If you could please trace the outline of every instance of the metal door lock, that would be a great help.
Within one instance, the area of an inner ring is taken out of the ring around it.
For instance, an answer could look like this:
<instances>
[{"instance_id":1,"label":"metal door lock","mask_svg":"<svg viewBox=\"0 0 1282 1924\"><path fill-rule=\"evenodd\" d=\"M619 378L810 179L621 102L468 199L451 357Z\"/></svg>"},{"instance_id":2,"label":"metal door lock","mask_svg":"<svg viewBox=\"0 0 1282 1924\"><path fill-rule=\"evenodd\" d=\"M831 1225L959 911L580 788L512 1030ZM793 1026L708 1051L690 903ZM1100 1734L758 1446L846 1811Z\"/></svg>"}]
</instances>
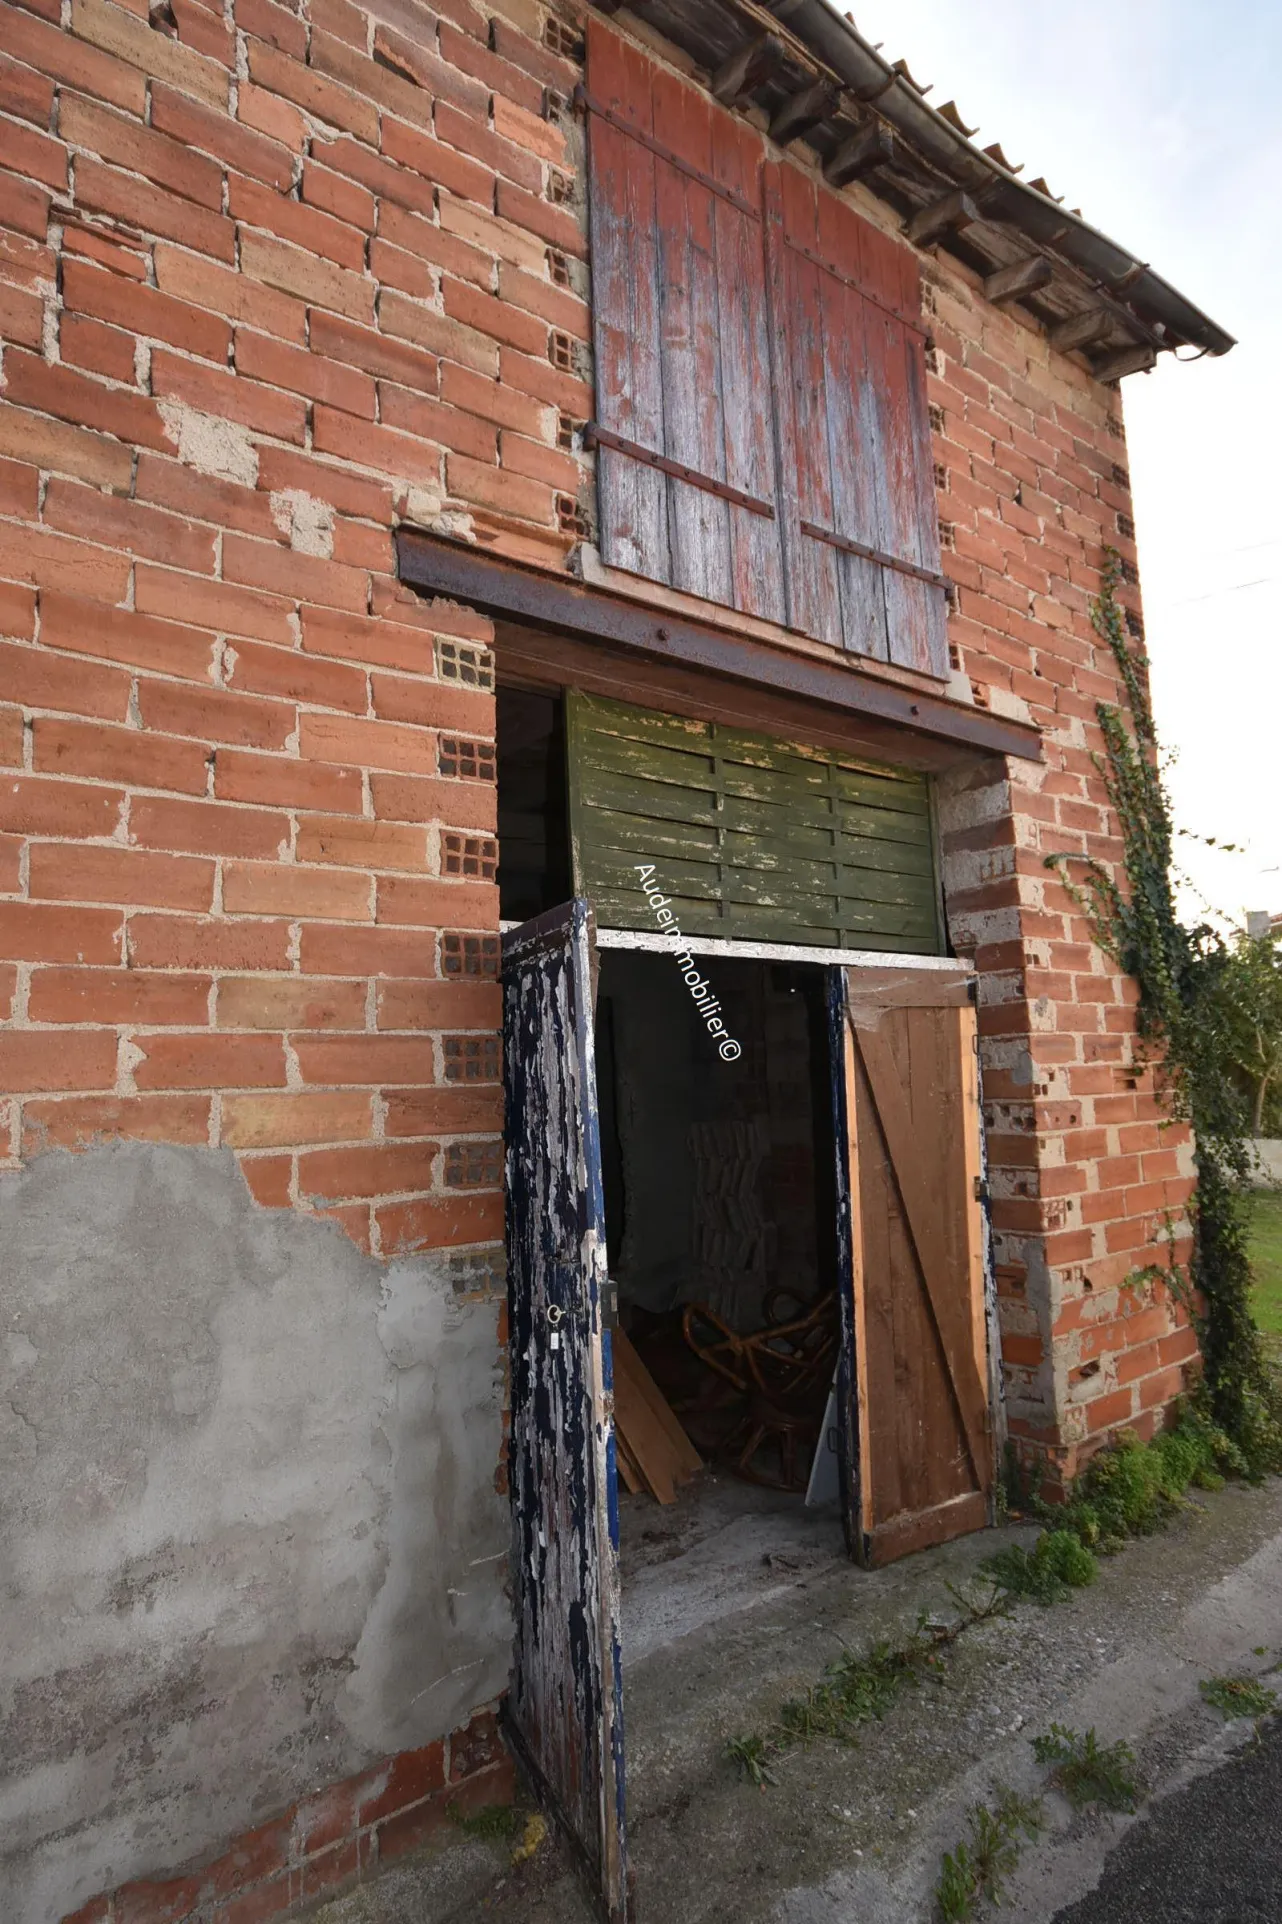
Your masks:
<instances>
[{"instance_id":1,"label":"metal door lock","mask_svg":"<svg viewBox=\"0 0 1282 1924\"><path fill-rule=\"evenodd\" d=\"M559 1350L561 1340L559 1326L564 1319L566 1313L561 1305L553 1304L546 1309L546 1319L551 1328L550 1347L553 1352Z\"/></svg>"}]
</instances>

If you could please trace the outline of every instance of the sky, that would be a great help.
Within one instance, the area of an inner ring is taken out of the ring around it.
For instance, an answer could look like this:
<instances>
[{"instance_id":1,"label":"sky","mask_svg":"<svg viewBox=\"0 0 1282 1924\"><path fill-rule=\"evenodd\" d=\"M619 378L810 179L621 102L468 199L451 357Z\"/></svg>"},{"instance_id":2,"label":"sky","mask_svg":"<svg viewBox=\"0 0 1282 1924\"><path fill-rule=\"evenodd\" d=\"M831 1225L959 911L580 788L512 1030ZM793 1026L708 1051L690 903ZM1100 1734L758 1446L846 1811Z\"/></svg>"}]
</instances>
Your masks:
<instances>
[{"instance_id":1,"label":"sky","mask_svg":"<svg viewBox=\"0 0 1282 1924\"><path fill-rule=\"evenodd\" d=\"M1229 355L1179 366L1165 353L1153 372L1122 383L1154 703L1177 823L1182 913L1240 925L1248 908L1282 912L1282 249L1276 183L1282 176L1282 6L1274 0L1077 0L1073 6L1034 0L851 0L856 26L891 59L903 57L935 107L953 98L981 146L998 139L1007 157L1155 269L1239 340ZM1205 838L1241 846L1242 854L1206 846Z\"/></svg>"}]
</instances>

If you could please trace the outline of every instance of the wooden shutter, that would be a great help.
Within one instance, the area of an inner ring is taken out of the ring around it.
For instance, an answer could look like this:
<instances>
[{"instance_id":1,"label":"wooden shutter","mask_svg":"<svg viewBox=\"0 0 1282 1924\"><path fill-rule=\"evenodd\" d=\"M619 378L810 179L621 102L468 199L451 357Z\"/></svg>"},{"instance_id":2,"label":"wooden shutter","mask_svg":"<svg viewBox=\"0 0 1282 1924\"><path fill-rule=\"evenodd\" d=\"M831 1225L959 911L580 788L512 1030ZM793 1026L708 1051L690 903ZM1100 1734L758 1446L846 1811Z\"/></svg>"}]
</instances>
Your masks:
<instances>
[{"instance_id":1,"label":"wooden shutter","mask_svg":"<svg viewBox=\"0 0 1282 1924\"><path fill-rule=\"evenodd\" d=\"M591 17L587 63L601 549L606 562L715 602L788 625L851 652L946 678L945 601L929 430L918 272L914 255L790 163L766 162L761 135Z\"/></svg>"},{"instance_id":2,"label":"wooden shutter","mask_svg":"<svg viewBox=\"0 0 1282 1924\"><path fill-rule=\"evenodd\" d=\"M776 510L764 269L761 229L762 139L747 124L713 108L701 90L681 82L592 17L588 27L592 249L601 545L606 562L764 619L785 620L781 536Z\"/></svg>"},{"instance_id":3,"label":"wooden shutter","mask_svg":"<svg viewBox=\"0 0 1282 1924\"><path fill-rule=\"evenodd\" d=\"M982 1526L989 1518L994 1468L988 1385L982 1206L978 1194L981 1152L975 1016L965 975L875 968L846 971L843 1076L837 1104L845 1122L844 1206L849 1250L850 1419L856 1465L850 1533L857 1556L875 1564Z\"/></svg>"},{"instance_id":4,"label":"wooden shutter","mask_svg":"<svg viewBox=\"0 0 1282 1924\"><path fill-rule=\"evenodd\" d=\"M735 939L932 953L941 945L928 789L924 777L752 733L572 693L566 697L571 839L577 891L589 897L602 926L656 929L635 865L650 863L685 932Z\"/></svg>"},{"instance_id":5,"label":"wooden shutter","mask_svg":"<svg viewBox=\"0 0 1282 1924\"><path fill-rule=\"evenodd\" d=\"M946 618L929 429L918 273L914 256L791 165L771 163L765 170L766 239L775 354L776 399L784 506L783 526L793 625L850 651L943 677L947 674Z\"/></svg>"}]
</instances>

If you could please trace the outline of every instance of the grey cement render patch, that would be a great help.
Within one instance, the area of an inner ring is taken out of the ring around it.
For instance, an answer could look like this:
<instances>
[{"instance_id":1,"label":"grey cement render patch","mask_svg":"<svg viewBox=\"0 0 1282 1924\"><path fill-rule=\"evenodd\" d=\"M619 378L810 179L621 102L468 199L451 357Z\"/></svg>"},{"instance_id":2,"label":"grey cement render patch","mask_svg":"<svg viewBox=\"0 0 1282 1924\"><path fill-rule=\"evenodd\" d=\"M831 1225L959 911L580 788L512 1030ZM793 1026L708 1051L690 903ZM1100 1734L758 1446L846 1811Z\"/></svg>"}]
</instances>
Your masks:
<instances>
[{"instance_id":1,"label":"grey cement render patch","mask_svg":"<svg viewBox=\"0 0 1282 1924\"><path fill-rule=\"evenodd\" d=\"M196 1864L307 1792L450 1730L505 1686L511 1634L503 1587L510 1522L493 1477L501 1452L502 1375L494 1300L465 1301L466 1255L380 1263L361 1254L335 1226L255 1204L229 1152L129 1144L45 1155L0 1182L0 1910L4 1924L49 1924L103 1887ZM493 1252L479 1252L478 1282L493 1277Z\"/></svg>"}]
</instances>

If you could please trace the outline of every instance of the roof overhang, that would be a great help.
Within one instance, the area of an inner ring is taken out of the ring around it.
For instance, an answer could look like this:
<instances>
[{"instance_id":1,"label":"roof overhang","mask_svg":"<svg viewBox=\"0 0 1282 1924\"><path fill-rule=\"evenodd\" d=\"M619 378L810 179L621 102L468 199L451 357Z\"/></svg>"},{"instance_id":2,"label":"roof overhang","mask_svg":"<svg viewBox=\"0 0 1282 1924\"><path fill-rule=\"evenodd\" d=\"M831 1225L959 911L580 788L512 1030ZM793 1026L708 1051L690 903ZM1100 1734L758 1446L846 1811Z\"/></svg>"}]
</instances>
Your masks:
<instances>
[{"instance_id":1,"label":"roof overhang","mask_svg":"<svg viewBox=\"0 0 1282 1924\"><path fill-rule=\"evenodd\" d=\"M1060 204L1042 181L1023 182L996 145L982 150L973 145L953 103L933 108L902 62L892 63L822 0L629 0L632 14L679 48L701 68L715 97L732 108L764 108L777 145L805 137L835 187L857 178L895 210L910 241L945 249L982 276L988 299L1018 305L1045 329L1057 350L1079 354L1097 378L1108 383L1153 365L1159 352L1189 346L1217 356L1230 350L1235 340L1146 263ZM596 0L598 12L617 14L619 0Z\"/></svg>"}]
</instances>

